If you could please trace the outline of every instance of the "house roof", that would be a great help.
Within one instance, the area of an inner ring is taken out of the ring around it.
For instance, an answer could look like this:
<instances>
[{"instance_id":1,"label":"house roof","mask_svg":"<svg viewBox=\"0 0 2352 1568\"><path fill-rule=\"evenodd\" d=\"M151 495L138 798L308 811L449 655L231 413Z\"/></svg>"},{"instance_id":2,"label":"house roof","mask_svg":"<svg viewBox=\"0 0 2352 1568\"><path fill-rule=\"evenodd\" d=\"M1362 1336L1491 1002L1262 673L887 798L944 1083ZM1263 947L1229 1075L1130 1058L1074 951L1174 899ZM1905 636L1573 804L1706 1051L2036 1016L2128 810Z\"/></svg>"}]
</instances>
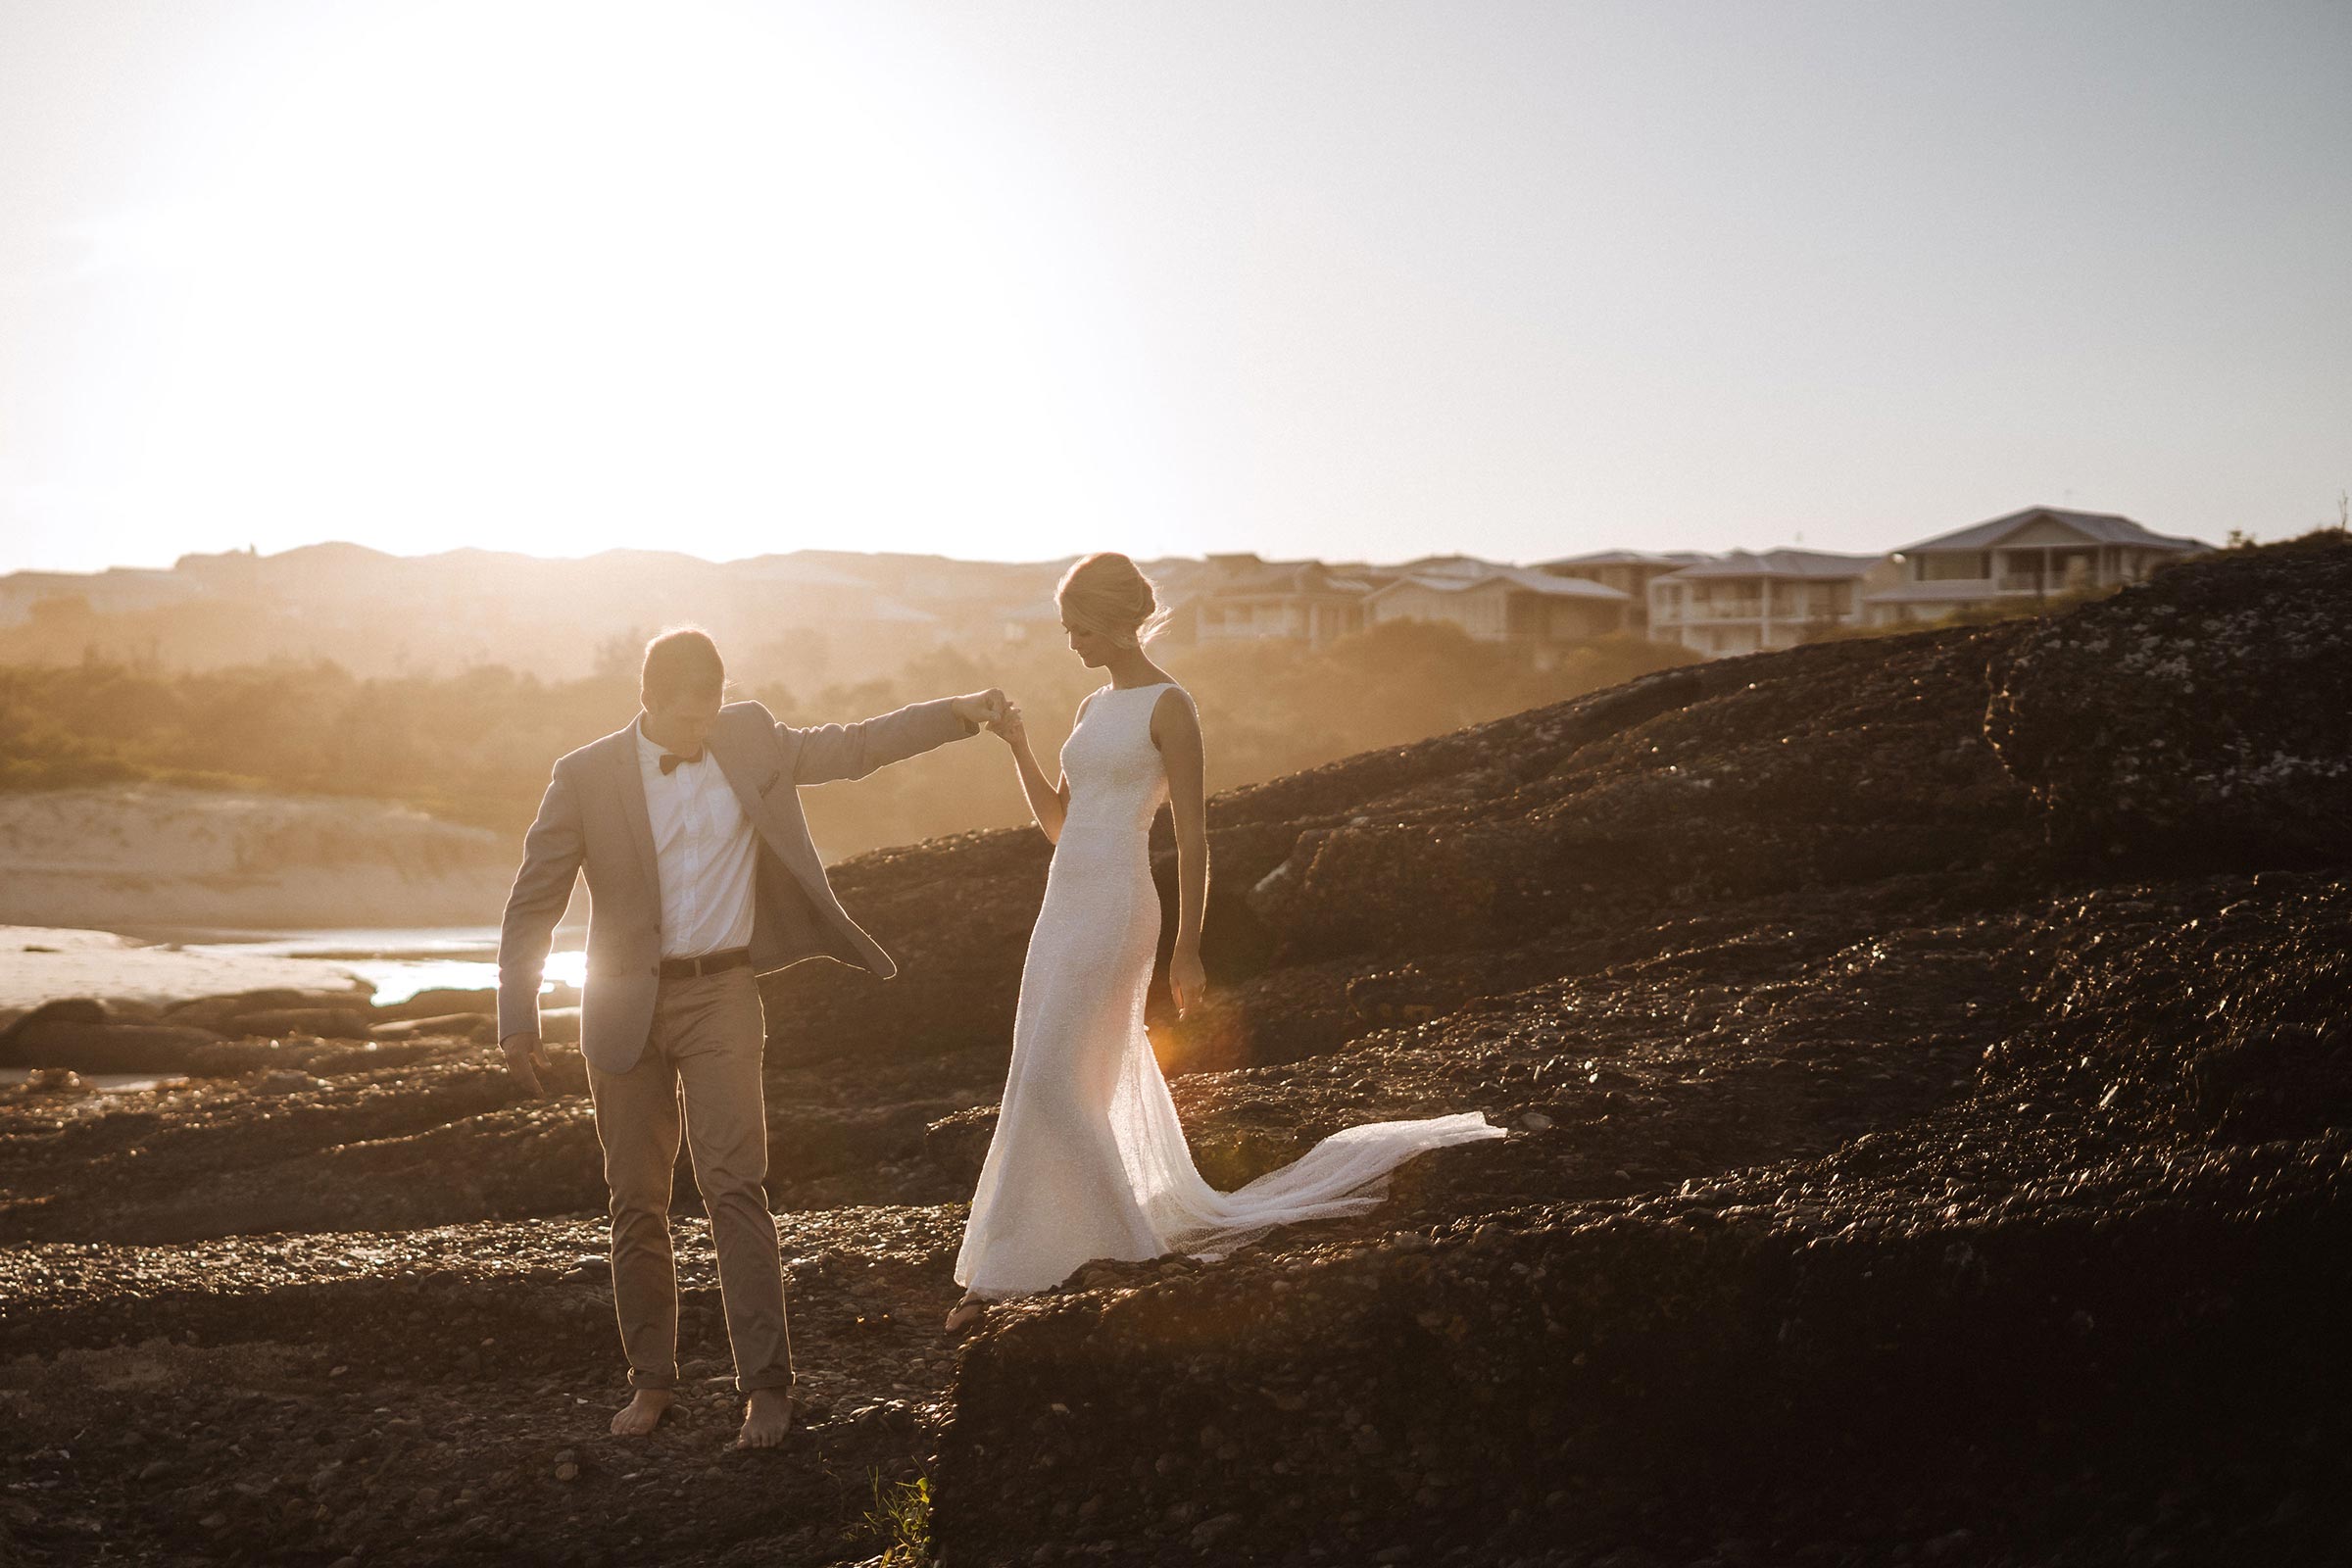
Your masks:
<instances>
[{"instance_id":1,"label":"house roof","mask_svg":"<svg viewBox=\"0 0 2352 1568\"><path fill-rule=\"evenodd\" d=\"M1710 558L1704 553L1692 551L1649 552L1634 550L1614 549L1553 559L1541 564L1544 567L1577 566L1631 565L1640 564L1680 566L1697 564Z\"/></svg>"},{"instance_id":2,"label":"house roof","mask_svg":"<svg viewBox=\"0 0 2352 1568\"><path fill-rule=\"evenodd\" d=\"M1458 554L1421 557L1401 564L1390 569L1400 576L1409 577L1439 576L1483 579L1496 572L1512 569L1499 564Z\"/></svg>"},{"instance_id":3,"label":"house roof","mask_svg":"<svg viewBox=\"0 0 2352 1568\"><path fill-rule=\"evenodd\" d=\"M1507 587L1552 597L1607 602L1630 603L1632 597L1620 590L1580 578L1560 577L1533 569L1503 567L1478 577L1421 574L1403 576L1375 591L1371 597L1381 597L1410 586L1441 593L1460 593L1483 589L1500 583Z\"/></svg>"},{"instance_id":4,"label":"house roof","mask_svg":"<svg viewBox=\"0 0 2352 1568\"><path fill-rule=\"evenodd\" d=\"M1776 549L1763 552L1735 551L1699 562L1654 580L1661 581L1711 578L1766 577L1834 580L1859 577L1885 558L1873 555L1852 555L1793 549Z\"/></svg>"},{"instance_id":5,"label":"house roof","mask_svg":"<svg viewBox=\"0 0 2352 1568\"><path fill-rule=\"evenodd\" d=\"M1358 597L1370 592L1370 585L1356 578L1339 576L1315 561L1267 563L1251 555L1209 557L1210 568L1183 586L1185 599L1314 596Z\"/></svg>"},{"instance_id":6,"label":"house roof","mask_svg":"<svg viewBox=\"0 0 2352 1568\"><path fill-rule=\"evenodd\" d=\"M2091 542L2181 551L2208 548L2196 539L2157 534L2127 516L2034 507L1903 547L1898 554L1928 551L1967 551L1986 549L2034 521L2048 519L2079 532Z\"/></svg>"}]
</instances>

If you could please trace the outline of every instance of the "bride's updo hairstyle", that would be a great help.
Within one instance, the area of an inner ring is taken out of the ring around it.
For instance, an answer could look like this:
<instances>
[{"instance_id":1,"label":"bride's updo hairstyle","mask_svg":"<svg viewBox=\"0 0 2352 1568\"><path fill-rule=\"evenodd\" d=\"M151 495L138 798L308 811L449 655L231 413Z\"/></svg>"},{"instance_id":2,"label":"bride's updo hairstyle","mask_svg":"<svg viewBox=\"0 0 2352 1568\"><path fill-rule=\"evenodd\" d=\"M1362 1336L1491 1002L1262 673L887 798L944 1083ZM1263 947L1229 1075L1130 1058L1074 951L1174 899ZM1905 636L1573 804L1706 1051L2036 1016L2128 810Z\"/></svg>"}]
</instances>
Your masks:
<instances>
[{"instance_id":1,"label":"bride's updo hairstyle","mask_svg":"<svg viewBox=\"0 0 2352 1568\"><path fill-rule=\"evenodd\" d=\"M1170 611L1159 604L1152 584L1126 555L1109 552L1088 555L1070 567L1057 585L1056 598L1062 613L1073 627L1094 631L1124 647L1139 647L1162 629Z\"/></svg>"}]
</instances>

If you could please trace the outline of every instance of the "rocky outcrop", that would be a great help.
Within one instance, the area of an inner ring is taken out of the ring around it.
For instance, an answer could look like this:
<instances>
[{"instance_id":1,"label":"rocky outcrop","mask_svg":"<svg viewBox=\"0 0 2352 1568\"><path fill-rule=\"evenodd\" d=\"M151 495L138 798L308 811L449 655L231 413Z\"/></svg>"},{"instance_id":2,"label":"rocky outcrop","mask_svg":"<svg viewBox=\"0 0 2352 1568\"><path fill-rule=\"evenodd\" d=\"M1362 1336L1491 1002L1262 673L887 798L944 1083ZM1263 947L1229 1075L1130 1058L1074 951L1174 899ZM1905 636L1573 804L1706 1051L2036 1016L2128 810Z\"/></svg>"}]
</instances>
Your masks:
<instances>
[{"instance_id":1,"label":"rocky outcrop","mask_svg":"<svg viewBox=\"0 0 2352 1568\"><path fill-rule=\"evenodd\" d=\"M2092 859L2138 858L2156 866L2342 864L2352 854L2352 613L2345 546L2315 543L2165 573L2147 587L2034 625L1994 661L1985 732L2012 772L2035 794L2055 844Z\"/></svg>"},{"instance_id":2,"label":"rocky outcrop","mask_svg":"<svg viewBox=\"0 0 2352 1568\"><path fill-rule=\"evenodd\" d=\"M451 1006L496 1007L488 991L435 991L385 1007L368 1004L362 991L313 993L271 988L186 1001L169 1006L82 998L61 999L28 1010L0 1029L0 1066L60 1068L86 1073L181 1073L202 1076L235 1076L255 1069L257 1063L279 1066L315 1059L377 1064L386 1059L368 1054L380 1043L496 1043L495 1010L457 1012ZM544 1041L576 1045L580 1024L575 993L559 987L548 995L541 1016Z\"/></svg>"},{"instance_id":3,"label":"rocky outcrop","mask_svg":"<svg viewBox=\"0 0 2352 1568\"><path fill-rule=\"evenodd\" d=\"M1251 890L1264 957L1215 1024L1229 1060L1285 1060L1301 998L1319 1025L1304 1061L1185 1081L1196 1143L1243 1180L1337 1122L1311 1088L1412 1086L1406 1041L1448 1040L1440 1093L1403 1096L1411 1109L1483 1107L1523 1129L1511 1155L1484 1150L1414 1166L1382 1224L1202 1270L1166 1264L1082 1274L1058 1295L1000 1311L963 1359L938 1464L938 1539L950 1561L1003 1561L1050 1527L1061 1552L1132 1551L1149 1559L1406 1560L1467 1547L1478 1560L1742 1561L1793 1540L1819 1559L2040 1560L2116 1538L2197 1540L2234 1560L2327 1561L2352 1539L2328 1495L2346 1420L2326 1391L2351 1370L2327 1307L2349 1283L2352 1047L2338 1018L2352 990L2344 639L2352 612L2352 552L2339 547L2213 560L2056 619L1812 649L1652 677L1624 726L1579 704L1272 786L1300 829ZM1783 1118L1786 1142L1739 1137L1803 1068L1862 1056ZM1639 975L1661 981L1647 1007L1592 1004ZM953 1119L933 1129L941 1158L968 1159L973 1137ZM1618 1159L1609 1176L1546 1157L1548 1145ZM2163 670L2095 655L2156 649ZM2176 660L2208 700L2182 707Z\"/></svg>"},{"instance_id":4,"label":"rocky outcrop","mask_svg":"<svg viewBox=\"0 0 2352 1568\"><path fill-rule=\"evenodd\" d=\"M16 1528L18 1550L62 1560L101 1535L127 1554L248 1559L873 1561L890 1543L886 1504L919 1510L945 1568L1051 1561L1721 1565L2344 1560L2348 1358L2335 1319L2352 1274L2352 882L2338 781L2352 549L2227 552L2063 616L1721 661L1213 801L1212 1004L1152 1028L1203 1172L1233 1187L1352 1122L1479 1109L1513 1135L1407 1164L1374 1214L1282 1232L1221 1262L1091 1263L1055 1291L996 1308L960 1348L937 1335L968 1186L992 1128L1024 943L1049 855L1034 832L973 835L850 860L836 882L904 969L891 983L817 963L770 979L767 1110L800 1357L819 1401L798 1448L724 1461L723 1330L687 1167L677 1175L690 1396L680 1425L634 1448L599 1436L616 1387L595 1144L576 1054L557 1049L557 1100L518 1099L462 997L370 1011L370 1041L236 1037L194 1048L206 1075L160 1095L106 1098L56 1074L0 1098L0 1386L20 1439L0 1479L65 1505Z\"/></svg>"},{"instance_id":5,"label":"rocky outcrop","mask_svg":"<svg viewBox=\"0 0 2352 1568\"><path fill-rule=\"evenodd\" d=\"M181 1071L200 1048L220 1042L221 1036L212 1031L189 1027L101 1022L45 1021L34 1017L12 1031L0 1051L0 1065L54 1067L92 1073L166 1073Z\"/></svg>"},{"instance_id":6,"label":"rocky outcrop","mask_svg":"<svg viewBox=\"0 0 2352 1568\"><path fill-rule=\"evenodd\" d=\"M1711 1559L1759 1534L1822 1544L1821 1560L1870 1560L1898 1545L1962 1561L2041 1560L2099 1544L2110 1520L2168 1509L2226 1546L2221 1560L2324 1562L2341 1543L2342 1516L2320 1510L2348 1424L2331 1391L2352 1368L2330 1305L2352 1282L2352 1114L2336 1017L2352 954L2352 896L2339 879L2266 877L2138 889L2136 898L2054 901L1997 962L1974 958L1956 995L1980 991L1951 1083L1923 1085L1915 1105L1811 1158L1751 1147L1718 1166L1653 1144L1666 1181L1633 1175L1618 1193L1485 1206L1419 1197L1394 1207L1385 1231L1205 1269L1150 1267L1004 1311L963 1359L938 1474L947 1560L1003 1561L1041 1513L1070 1521L1072 1539L1135 1542L1166 1561L1234 1548L1272 1561L1468 1545L1478 1560L1594 1560L1634 1544L1646 1562ZM2181 1025L2187 999L2255 995L2213 1038ZM1870 1017L1877 985L1812 975L1807 990ZM2002 988L2044 964L2040 1004L1986 1018ZM2246 1051L2301 1054L2289 1073L2230 1071ZM1846 1042L1914 1066L1926 1038L1902 1029L1894 1045ZM1595 1126L1554 1101L1551 1137L1582 1144ZM2291 954L2290 982L2237 986ZM2262 1475L2252 1492L2214 1479L2227 1469Z\"/></svg>"}]
</instances>

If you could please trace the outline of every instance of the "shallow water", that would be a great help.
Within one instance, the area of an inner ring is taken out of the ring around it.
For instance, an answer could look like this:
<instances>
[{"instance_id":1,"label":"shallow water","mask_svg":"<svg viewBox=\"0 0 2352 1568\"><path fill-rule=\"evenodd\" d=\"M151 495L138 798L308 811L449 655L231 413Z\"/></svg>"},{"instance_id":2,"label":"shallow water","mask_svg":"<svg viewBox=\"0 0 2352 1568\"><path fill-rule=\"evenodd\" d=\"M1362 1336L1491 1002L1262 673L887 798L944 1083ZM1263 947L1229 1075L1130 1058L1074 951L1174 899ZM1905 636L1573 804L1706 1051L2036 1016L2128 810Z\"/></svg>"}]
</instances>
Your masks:
<instances>
[{"instance_id":1,"label":"shallow water","mask_svg":"<svg viewBox=\"0 0 2352 1568\"><path fill-rule=\"evenodd\" d=\"M321 989L339 987L342 974L355 974L374 987L373 1002L388 1006L427 990L495 988L499 929L493 926L275 930L271 931L151 929L123 933L146 940L172 942L188 951L317 959L336 972L321 974ZM579 985L585 977L584 927L559 929L543 977L548 984Z\"/></svg>"}]
</instances>

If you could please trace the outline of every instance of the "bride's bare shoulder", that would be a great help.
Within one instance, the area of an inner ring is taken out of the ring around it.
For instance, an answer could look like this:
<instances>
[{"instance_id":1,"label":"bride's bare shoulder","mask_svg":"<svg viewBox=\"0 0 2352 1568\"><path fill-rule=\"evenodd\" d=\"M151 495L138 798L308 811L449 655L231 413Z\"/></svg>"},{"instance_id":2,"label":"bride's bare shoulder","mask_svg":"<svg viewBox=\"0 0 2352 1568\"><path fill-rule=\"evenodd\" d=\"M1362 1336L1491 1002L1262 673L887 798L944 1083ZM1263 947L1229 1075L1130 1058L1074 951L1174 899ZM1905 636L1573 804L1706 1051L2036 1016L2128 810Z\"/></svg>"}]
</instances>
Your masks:
<instances>
[{"instance_id":1,"label":"bride's bare shoulder","mask_svg":"<svg viewBox=\"0 0 2352 1568\"><path fill-rule=\"evenodd\" d=\"M1199 715L1194 698L1185 688L1172 682L1162 689L1152 707L1150 728L1155 745L1172 735L1198 737L1200 730Z\"/></svg>"}]
</instances>

